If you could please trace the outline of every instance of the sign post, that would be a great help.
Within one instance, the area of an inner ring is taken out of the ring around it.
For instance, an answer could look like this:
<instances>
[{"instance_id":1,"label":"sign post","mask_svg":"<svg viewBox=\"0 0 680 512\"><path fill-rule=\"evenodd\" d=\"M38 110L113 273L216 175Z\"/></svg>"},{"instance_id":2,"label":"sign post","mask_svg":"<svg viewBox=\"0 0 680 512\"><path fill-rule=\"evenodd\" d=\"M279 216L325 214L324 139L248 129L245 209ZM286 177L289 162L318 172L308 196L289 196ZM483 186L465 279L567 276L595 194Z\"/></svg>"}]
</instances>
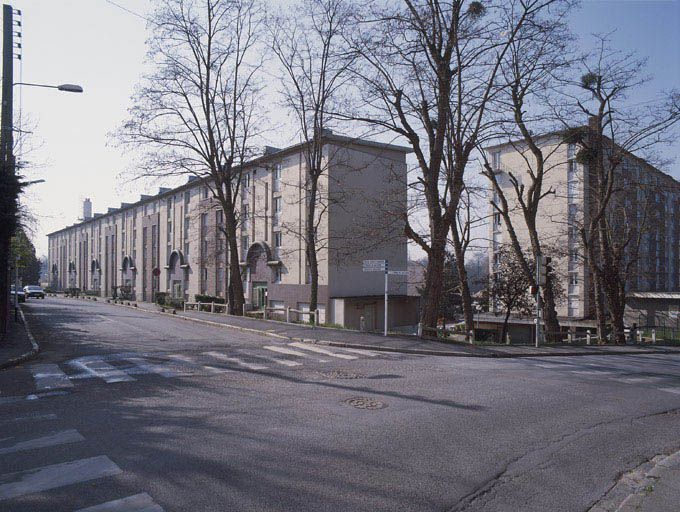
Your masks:
<instances>
[{"instance_id":1,"label":"sign post","mask_svg":"<svg viewBox=\"0 0 680 512\"><path fill-rule=\"evenodd\" d=\"M388 260L363 260L363 272L375 272L380 271L384 272L384 336L388 336L388 315L389 293L389 275L408 275L408 271L389 270Z\"/></svg>"}]
</instances>

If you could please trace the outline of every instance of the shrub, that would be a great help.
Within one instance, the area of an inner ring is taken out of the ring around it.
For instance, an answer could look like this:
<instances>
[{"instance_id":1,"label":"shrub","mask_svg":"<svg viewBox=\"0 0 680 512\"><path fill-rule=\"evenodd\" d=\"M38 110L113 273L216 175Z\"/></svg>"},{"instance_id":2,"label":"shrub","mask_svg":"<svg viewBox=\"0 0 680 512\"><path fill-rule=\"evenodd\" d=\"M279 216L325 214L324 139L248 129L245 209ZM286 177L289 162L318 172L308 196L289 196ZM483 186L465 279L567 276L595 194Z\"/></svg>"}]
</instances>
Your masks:
<instances>
[{"instance_id":1,"label":"shrub","mask_svg":"<svg viewBox=\"0 0 680 512\"><path fill-rule=\"evenodd\" d=\"M81 292L80 288L74 287L70 288L66 288L64 291L65 296L70 297L77 297L79 296Z\"/></svg>"},{"instance_id":2,"label":"shrub","mask_svg":"<svg viewBox=\"0 0 680 512\"><path fill-rule=\"evenodd\" d=\"M195 297L195 301L198 302L205 303L209 303L213 302L217 304L225 304L227 300L223 297L212 296L208 295L196 294Z\"/></svg>"},{"instance_id":3,"label":"shrub","mask_svg":"<svg viewBox=\"0 0 680 512\"><path fill-rule=\"evenodd\" d=\"M168 293L166 292L156 292L155 295L155 303L161 306L167 305L168 301L170 298Z\"/></svg>"}]
</instances>

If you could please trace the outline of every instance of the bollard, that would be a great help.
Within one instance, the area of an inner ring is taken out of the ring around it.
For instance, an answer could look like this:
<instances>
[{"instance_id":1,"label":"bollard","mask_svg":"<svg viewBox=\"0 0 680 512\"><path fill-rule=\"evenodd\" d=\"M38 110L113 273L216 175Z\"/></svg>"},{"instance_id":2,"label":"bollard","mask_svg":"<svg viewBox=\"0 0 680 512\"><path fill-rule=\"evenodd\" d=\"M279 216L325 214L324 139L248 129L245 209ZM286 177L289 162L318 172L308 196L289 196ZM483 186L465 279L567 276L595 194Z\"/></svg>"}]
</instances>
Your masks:
<instances>
[{"instance_id":1,"label":"bollard","mask_svg":"<svg viewBox=\"0 0 680 512\"><path fill-rule=\"evenodd\" d=\"M422 329L422 324L420 321L417 326L417 335L418 337L422 337L423 330Z\"/></svg>"},{"instance_id":2,"label":"bollard","mask_svg":"<svg viewBox=\"0 0 680 512\"><path fill-rule=\"evenodd\" d=\"M642 333L641 331L637 331L637 339L638 343L642 343Z\"/></svg>"},{"instance_id":3,"label":"bollard","mask_svg":"<svg viewBox=\"0 0 680 512\"><path fill-rule=\"evenodd\" d=\"M567 340L568 344L572 344L573 337L572 339L572 333L570 332L568 332Z\"/></svg>"},{"instance_id":4,"label":"bollard","mask_svg":"<svg viewBox=\"0 0 680 512\"><path fill-rule=\"evenodd\" d=\"M314 320L315 326L318 326L320 322L319 321L319 309L316 309L314 315Z\"/></svg>"},{"instance_id":5,"label":"bollard","mask_svg":"<svg viewBox=\"0 0 680 512\"><path fill-rule=\"evenodd\" d=\"M510 345L511 343L511 337L509 332L507 333L506 334L506 345Z\"/></svg>"},{"instance_id":6,"label":"bollard","mask_svg":"<svg viewBox=\"0 0 680 512\"><path fill-rule=\"evenodd\" d=\"M366 328L365 323L365 319L363 315L361 316L360 317L360 331L365 332Z\"/></svg>"},{"instance_id":7,"label":"bollard","mask_svg":"<svg viewBox=\"0 0 680 512\"><path fill-rule=\"evenodd\" d=\"M468 334L468 337L469 343L473 344L474 342L474 334L472 330L470 330Z\"/></svg>"},{"instance_id":8,"label":"bollard","mask_svg":"<svg viewBox=\"0 0 680 512\"><path fill-rule=\"evenodd\" d=\"M591 345L591 331L589 330L587 330L586 335L586 343L587 345Z\"/></svg>"},{"instance_id":9,"label":"bollard","mask_svg":"<svg viewBox=\"0 0 680 512\"><path fill-rule=\"evenodd\" d=\"M266 305L263 309L263 320L267 320L267 310Z\"/></svg>"},{"instance_id":10,"label":"bollard","mask_svg":"<svg viewBox=\"0 0 680 512\"><path fill-rule=\"evenodd\" d=\"M246 315L246 304L244 303L242 307L243 313L244 318Z\"/></svg>"},{"instance_id":11,"label":"bollard","mask_svg":"<svg viewBox=\"0 0 680 512\"><path fill-rule=\"evenodd\" d=\"M286 323L289 323L290 321L290 307L286 307L286 314L285 319L286 317Z\"/></svg>"},{"instance_id":12,"label":"bollard","mask_svg":"<svg viewBox=\"0 0 680 512\"><path fill-rule=\"evenodd\" d=\"M184 302L183 305L183 311L186 312L187 308L186 302Z\"/></svg>"},{"instance_id":13,"label":"bollard","mask_svg":"<svg viewBox=\"0 0 680 512\"><path fill-rule=\"evenodd\" d=\"M214 313L215 303L213 302L215 301L211 302L211 307L210 312L213 313Z\"/></svg>"},{"instance_id":14,"label":"bollard","mask_svg":"<svg viewBox=\"0 0 680 512\"><path fill-rule=\"evenodd\" d=\"M656 330L654 329L653 328L651 333L652 335L652 344L656 344Z\"/></svg>"}]
</instances>

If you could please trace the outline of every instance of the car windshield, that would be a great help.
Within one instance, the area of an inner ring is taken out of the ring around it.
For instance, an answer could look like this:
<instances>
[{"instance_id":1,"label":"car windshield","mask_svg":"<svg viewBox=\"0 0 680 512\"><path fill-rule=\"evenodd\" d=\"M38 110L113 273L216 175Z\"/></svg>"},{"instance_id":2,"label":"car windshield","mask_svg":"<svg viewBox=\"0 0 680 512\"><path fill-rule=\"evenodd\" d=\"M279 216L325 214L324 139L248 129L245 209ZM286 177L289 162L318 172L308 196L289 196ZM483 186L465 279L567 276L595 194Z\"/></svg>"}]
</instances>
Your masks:
<instances>
[{"instance_id":1,"label":"car windshield","mask_svg":"<svg viewBox=\"0 0 680 512\"><path fill-rule=\"evenodd\" d=\"M31 291L42 291L42 288L39 286L27 286L27 289Z\"/></svg>"}]
</instances>

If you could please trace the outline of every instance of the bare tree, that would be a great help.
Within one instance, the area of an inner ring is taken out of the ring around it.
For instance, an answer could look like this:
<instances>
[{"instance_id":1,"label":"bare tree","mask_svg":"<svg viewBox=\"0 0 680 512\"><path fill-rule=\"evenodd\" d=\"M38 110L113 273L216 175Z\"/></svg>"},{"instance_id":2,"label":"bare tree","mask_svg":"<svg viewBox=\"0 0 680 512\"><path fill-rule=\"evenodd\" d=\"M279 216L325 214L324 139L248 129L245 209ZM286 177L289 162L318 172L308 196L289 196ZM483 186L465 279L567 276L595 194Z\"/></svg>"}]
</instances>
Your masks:
<instances>
[{"instance_id":1,"label":"bare tree","mask_svg":"<svg viewBox=\"0 0 680 512\"><path fill-rule=\"evenodd\" d=\"M575 93L572 98L576 114L589 119L588 125L572 127L566 131L565 141L578 145L577 161L584 165L588 174L586 193L589 207L573 226L579 230L588 266L593 278L598 332L602 340L606 329L607 313L612 327L612 341L625 344L624 315L627 284L632 283L633 272L639 264L640 246L646 232L652 229L655 214L649 198L660 190L655 178L649 174L648 164L639 161L638 156L654 157L650 152L660 145L674 140L674 129L680 120L680 95L676 92L667 93L662 100L640 105L630 104L629 95L650 80L644 73L644 61L631 54L626 54L609 48L607 38L600 38L598 50L584 64L584 72L578 84L581 95Z\"/></svg>"},{"instance_id":2,"label":"bare tree","mask_svg":"<svg viewBox=\"0 0 680 512\"><path fill-rule=\"evenodd\" d=\"M450 2L407 0L402 5L377 8L361 15L363 37L355 39L354 46L361 56L362 67L356 71L362 82L363 109L369 111L352 117L404 137L412 147L417 161L417 176L414 189L423 196L427 209L428 224L426 233L418 232L407 217L403 219L405 232L428 256L424 293L425 301L421 320L426 328L434 328L437 319L447 238L450 231L461 284L460 289L467 330L473 330L473 309L465 267L465 240L457 219L466 185L466 169L479 139L488 127L488 108L498 90L497 83L500 65L522 25L529 19L552 4L554 0L512 0L513 9L512 28L502 22L501 9L507 2L487 2L455 0Z\"/></svg>"},{"instance_id":3,"label":"bare tree","mask_svg":"<svg viewBox=\"0 0 680 512\"><path fill-rule=\"evenodd\" d=\"M263 116L258 78L263 52L261 43L263 10L256 0L208 0L197 2L186 0L159 0L151 19L148 57L153 69L143 79L134 96L129 119L117 133L121 142L144 150L144 158L139 172L141 176L161 177L187 175L201 178L224 212L224 222L220 227L226 238L229 256L229 291L231 312L239 314L245 301L239 265L238 229L239 223L239 195L244 164L253 154L253 141L258 136Z\"/></svg>"},{"instance_id":4,"label":"bare tree","mask_svg":"<svg viewBox=\"0 0 680 512\"><path fill-rule=\"evenodd\" d=\"M557 122L551 114L550 104L560 92L561 76L574 61L571 45L573 39L566 25L566 19L573 4L570 0L555 4L541 16L535 16L530 24L524 25L511 45L502 64L502 92L496 97L500 134L491 134L511 146L521 158L522 168L512 169L490 161L487 152L482 150L484 173L491 183L494 194L491 203L494 212L499 214L505 225L518 267L530 284L537 286L533 264L544 251L542 236L537 227L537 218L542 200L557 192L544 186L546 175L561 170L565 162L555 158L563 146L560 140L546 140L545 134L555 130ZM555 305L554 283L549 279L542 291L542 307L548 338L555 341L561 332ZM530 246L526 249L518 233L526 233ZM511 28L512 12L507 12L506 17ZM521 213L517 218L515 212Z\"/></svg>"},{"instance_id":5,"label":"bare tree","mask_svg":"<svg viewBox=\"0 0 680 512\"><path fill-rule=\"evenodd\" d=\"M318 232L319 223L328 206L324 199L329 197L323 192L321 178L327 170L328 162L332 157L325 136L335 120L332 112L338 110L338 103L349 76L348 71L356 56L347 49L345 34L352 20L350 5L346 0L302 0L288 7L287 12L276 17L271 25L271 46L283 70L284 81L282 91L285 105L295 117L302 142L302 153L305 164L305 195L304 199L305 221L301 233L295 233L304 240L310 283L310 310L316 310L318 303L319 272L318 253L325 245Z\"/></svg>"}]
</instances>

